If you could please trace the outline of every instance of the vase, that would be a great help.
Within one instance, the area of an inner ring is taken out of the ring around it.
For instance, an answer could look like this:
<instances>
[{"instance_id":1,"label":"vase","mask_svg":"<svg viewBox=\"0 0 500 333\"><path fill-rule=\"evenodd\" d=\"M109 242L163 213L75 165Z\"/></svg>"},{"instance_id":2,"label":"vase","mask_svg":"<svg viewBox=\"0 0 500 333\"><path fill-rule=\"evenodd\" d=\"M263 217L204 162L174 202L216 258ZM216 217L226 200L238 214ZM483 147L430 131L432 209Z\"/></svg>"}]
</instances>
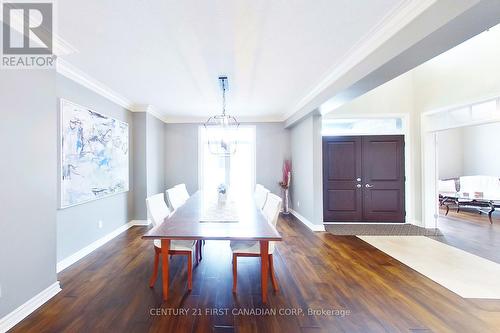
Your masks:
<instances>
[{"instance_id":1,"label":"vase","mask_svg":"<svg viewBox=\"0 0 500 333\"><path fill-rule=\"evenodd\" d=\"M218 202L221 203L225 203L227 198L227 193L219 193L218 196Z\"/></svg>"},{"instance_id":2,"label":"vase","mask_svg":"<svg viewBox=\"0 0 500 333\"><path fill-rule=\"evenodd\" d=\"M289 214L289 189L287 188L288 189L284 189L283 209L283 214Z\"/></svg>"}]
</instances>

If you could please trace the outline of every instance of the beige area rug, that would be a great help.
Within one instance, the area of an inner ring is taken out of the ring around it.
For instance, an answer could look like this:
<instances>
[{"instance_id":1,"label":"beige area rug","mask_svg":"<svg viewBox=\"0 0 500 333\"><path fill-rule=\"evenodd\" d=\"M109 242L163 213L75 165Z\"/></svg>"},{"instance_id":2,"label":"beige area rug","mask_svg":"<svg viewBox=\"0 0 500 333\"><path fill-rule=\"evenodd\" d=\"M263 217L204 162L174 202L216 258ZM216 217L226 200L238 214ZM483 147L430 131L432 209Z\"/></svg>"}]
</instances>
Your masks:
<instances>
[{"instance_id":1,"label":"beige area rug","mask_svg":"<svg viewBox=\"0 0 500 333\"><path fill-rule=\"evenodd\" d=\"M500 299L500 264L488 260L424 236L357 236L361 239L439 284L464 298Z\"/></svg>"}]
</instances>

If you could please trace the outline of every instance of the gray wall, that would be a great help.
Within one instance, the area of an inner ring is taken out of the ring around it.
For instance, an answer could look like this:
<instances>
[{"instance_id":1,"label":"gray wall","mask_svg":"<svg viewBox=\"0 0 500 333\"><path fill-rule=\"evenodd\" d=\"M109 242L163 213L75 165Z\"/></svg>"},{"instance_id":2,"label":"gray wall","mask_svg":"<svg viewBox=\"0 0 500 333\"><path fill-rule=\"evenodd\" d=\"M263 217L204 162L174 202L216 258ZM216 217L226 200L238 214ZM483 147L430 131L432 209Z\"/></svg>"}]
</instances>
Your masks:
<instances>
[{"instance_id":1,"label":"gray wall","mask_svg":"<svg viewBox=\"0 0 500 333\"><path fill-rule=\"evenodd\" d=\"M321 124L321 116L314 115L305 118L291 128L290 141L291 145L292 167L292 179L290 191L292 209L307 219L310 223L321 225L323 222L323 196L322 191L323 187L322 178L322 147Z\"/></svg>"},{"instance_id":2,"label":"gray wall","mask_svg":"<svg viewBox=\"0 0 500 333\"><path fill-rule=\"evenodd\" d=\"M190 194L198 190L198 130L199 124L165 124L165 181L166 189L180 183L185 183Z\"/></svg>"},{"instance_id":3,"label":"gray wall","mask_svg":"<svg viewBox=\"0 0 500 333\"><path fill-rule=\"evenodd\" d=\"M60 261L133 219L133 180L131 176L130 182L130 191L68 208L57 210L57 260ZM129 140L131 148L129 155L130 159L129 170L133 176L134 140L134 130L132 113L101 96L65 77L57 75L56 93L58 98L63 98L79 104L110 117L129 123ZM98 222L102 221L103 226L99 229ZM59 108L55 108L53 112L57 113ZM54 174L58 169L54 168Z\"/></svg>"},{"instance_id":4,"label":"gray wall","mask_svg":"<svg viewBox=\"0 0 500 333\"><path fill-rule=\"evenodd\" d=\"M142 220L146 218L146 208L145 199L147 195L147 174L146 134L146 113L142 112L133 114L133 135L132 148L134 152L133 157L134 172L133 175L133 205L134 219Z\"/></svg>"},{"instance_id":5,"label":"gray wall","mask_svg":"<svg viewBox=\"0 0 500 333\"><path fill-rule=\"evenodd\" d=\"M322 145L322 117L319 115L312 115L313 131L312 135L313 139L313 185L314 189L313 194L313 201L314 213L312 223L323 225L323 168Z\"/></svg>"},{"instance_id":6,"label":"gray wall","mask_svg":"<svg viewBox=\"0 0 500 333\"><path fill-rule=\"evenodd\" d=\"M150 114L146 114L146 144L147 192L148 196L165 191L165 123Z\"/></svg>"},{"instance_id":7,"label":"gray wall","mask_svg":"<svg viewBox=\"0 0 500 333\"><path fill-rule=\"evenodd\" d=\"M198 178L198 131L200 124L165 124L165 171L166 169L165 182L167 188L168 188L180 183L185 183L190 193L194 192L199 189ZM284 159L290 158L289 131L285 129L283 123L245 123L244 125L256 125L256 182L265 186L275 193L280 194L280 189L278 183L281 179L282 175L282 166Z\"/></svg>"},{"instance_id":8,"label":"gray wall","mask_svg":"<svg viewBox=\"0 0 500 333\"><path fill-rule=\"evenodd\" d=\"M2 70L0 76L0 93L1 109L0 134L1 138L0 151L0 183L2 187L0 194L1 215L0 224L0 282L2 289L2 296L0 300L0 318L9 313L35 295L56 282L56 210L57 194L56 190L57 178L57 109L55 89L55 70Z\"/></svg>"},{"instance_id":9,"label":"gray wall","mask_svg":"<svg viewBox=\"0 0 500 333\"><path fill-rule=\"evenodd\" d=\"M290 191L291 203L293 209L311 222L314 218L314 204L313 195L314 191L313 174L313 117L308 117L300 122L291 129L290 137L292 162L292 178Z\"/></svg>"},{"instance_id":10,"label":"gray wall","mask_svg":"<svg viewBox=\"0 0 500 333\"><path fill-rule=\"evenodd\" d=\"M290 147L290 131L284 128L284 123L256 123L256 183L263 185L271 191L278 195L282 192L278 183L282 178L282 168L284 160L291 158Z\"/></svg>"}]
</instances>

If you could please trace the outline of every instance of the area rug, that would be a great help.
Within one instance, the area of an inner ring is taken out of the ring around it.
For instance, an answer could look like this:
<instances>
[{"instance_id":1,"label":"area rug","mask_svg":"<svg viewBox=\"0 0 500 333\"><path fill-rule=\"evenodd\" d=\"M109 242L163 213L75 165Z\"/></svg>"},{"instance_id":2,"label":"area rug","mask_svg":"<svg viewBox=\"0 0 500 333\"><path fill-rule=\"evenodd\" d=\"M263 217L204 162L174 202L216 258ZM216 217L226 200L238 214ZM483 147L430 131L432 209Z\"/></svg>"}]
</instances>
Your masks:
<instances>
[{"instance_id":1,"label":"area rug","mask_svg":"<svg viewBox=\"0 0 500 333\"><path fill-rule=\"evenodd\" d=\"M422 236L442 236L442 233L437 229L428 229L407 223L405 224L372 224L374 225L366 224L325 224L325 230L335 235L370 235L405 236L409 235Z\"/></svg>"},{"instance_id":2,"label":"area rug","mask_svg":"<svg viewBox=\"0 0 500 333\"><path fill-rule=\"evenodd\" d=\"M357 236L361 239L444 287L464 298L496 299L500 299L500 264L488 260L424 236Z\"/></svg>"}]
</instances>

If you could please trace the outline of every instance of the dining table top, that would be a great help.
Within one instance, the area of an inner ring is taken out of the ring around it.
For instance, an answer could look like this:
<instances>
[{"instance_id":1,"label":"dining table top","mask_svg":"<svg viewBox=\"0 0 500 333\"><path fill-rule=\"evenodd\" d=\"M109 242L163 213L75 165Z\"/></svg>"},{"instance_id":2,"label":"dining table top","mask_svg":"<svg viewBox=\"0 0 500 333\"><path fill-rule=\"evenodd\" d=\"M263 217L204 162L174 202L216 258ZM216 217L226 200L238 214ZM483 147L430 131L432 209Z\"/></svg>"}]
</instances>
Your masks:
<instances>
[{"instance_id":1,"label":"dining table top","mask_svg":"<svg viewBox=\"0 0 500 333\"><path fill-rule=\"evenodd\" d=\"M142 238L149 239L192 240L198 239L217 240L241 240L264 241L281 241L282 237L273 225L267 221L261 210L257 206L252 194L233 196L229 195L226 200L219 200L216 194L197 191L181 206L174 211L170 216L166 217L163 223L149 230Z\"/></svg>"}]
</instances>

